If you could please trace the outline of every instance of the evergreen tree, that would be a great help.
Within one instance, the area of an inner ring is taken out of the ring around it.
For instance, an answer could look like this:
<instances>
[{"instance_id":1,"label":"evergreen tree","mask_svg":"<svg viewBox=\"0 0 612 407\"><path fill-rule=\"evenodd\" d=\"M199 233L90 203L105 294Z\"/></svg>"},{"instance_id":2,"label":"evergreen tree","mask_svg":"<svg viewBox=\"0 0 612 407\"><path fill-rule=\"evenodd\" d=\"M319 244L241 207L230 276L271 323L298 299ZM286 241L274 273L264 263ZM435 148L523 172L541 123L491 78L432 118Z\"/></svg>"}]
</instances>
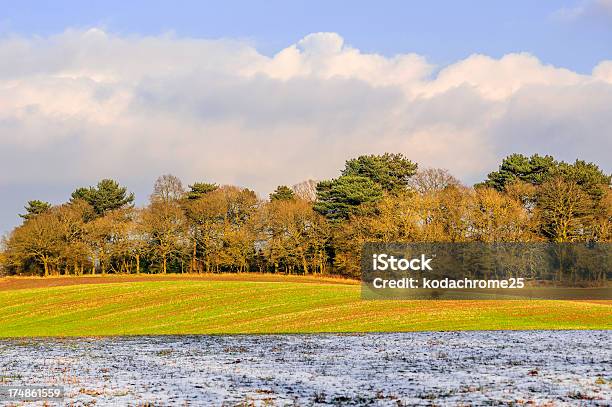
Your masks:
<instances>
[{"instance_id":1,"label":"evergreen tree","mask_svg":"<svg viewBox=\"0 0 612 407\"><path fill-rule=\"evenodd\" d=\"M219 186L213 183L196 182L192 185L189 185L190 191L188 191L186 195L187 199L193 200L198 199L210 192L215 191Z\"/></svg>"},{"instance_id":2,"label":"evergreen tree","mask_svg":"<svg viewBox=\"0 0 612 407\"><path fill-rule=\"evenodd\" d=\"M128 206L134 202L134 193L127 194L127 187L121 187L116 181L109 179L103 179L94 187L85 188L83 187L77 189L71 194L72 201L83 200L92 206L96 214L100 216L110 211Z\"/></svg>"},{"instance_id":3,"label":"evergreen tree","mask_svg":"<svg viewBox=\"0 0 612 407\"><path fill-rule=\"evenodd\" d=\"M270 199L270 201L279 200L291 200L295 199L295 195L292 189L287 186L283 185L277 187L275 191L269 195Z\"/></svg>"},{"instance_id":4,"label":"evergreen tree","mask_svg":"<svg viewBox=\"0 0 612 407\"><path fill-rule=\"evenodd\" d=\"M35 216L48 211L53 206L49 203L44 201L36 200L30 200L25 207L27 213L18 215L25 220L33 218Z\"/></svg>"},{"instance_id":5,"label":"evergreen tree","mask_svg":"<svg viewBox=\"0 0 612 407\"><path fill-rule=\"evenodd\" d=\"M381 186L385 191L395 193L400 192L406 189L410 179L417 171L417 165L406 158L401 154L394 154L386 153L382 155L367 155L361 156L355 159L348 160L342 173L343 176L359 176L368 178Z\"/></svg>"},{"instance_id":6,"label":"evergreen tree","mask_svg":"<svg viewBox=\"0 0 612 407\"><path fill-rule=\"evenodd\" d=\"M322 181L317 186L317 200L314 206L315 210L330 219L348 219L351 214L355 213L361 205L375 202L381 199L383 195L382 187L371 179L367 177L349 175L351 176L342 176L336 179L329 181Z\"/></svg>"},{"instance_id":7,"label":"evergreen tree","mask_svg":"<svg viewBox=\"0 0 612 407\"><path fill-rule=\"evenodd\" d=\"M569 182L574 182L595 201L600 201L605 194L606 190L610 188L611 176L603 173L596 164L591 163L581 160L576 160L572 165L561 161L552 173L554 175L558 175Z\"/></svg>"},{"instance_id":8,"label":"evergreen tree","mask_svg":"<svg viewBox=\"0 0 612 407\"><path fill-rule=\"evenodd\" d=\"M609 188L612 177L602 172L597 165L581 160L577 160L572 164L561 161L557 161L551 156L540 156L535 154L530 157L519 154L512 154L504 159L498 171L489 173L485 181L475 186L477 187L484 186L493 188L499 191L506 191L509 186L518 182L524 182L535 186L539 186L552 179L558 177L567 182L574 182L597 203Z\"/></svg>"},{"instance_id":9,"label":"evergreen tree","mask_svg":"<svg viewBox=\"0 0 612 407\"><path fill-rule=\"evenodd\" d=\"M485 186L493 188L499 191L504 191L506 186L517 181L523 181L535 185L539 185L546 181L550 176L552 171L559 165L551 155L541 156L537 154L527 157L521 154L513 154L503 159L498 171L489 173L485 182L476 185L479 186Z\"/></svg>"}]
</instances>

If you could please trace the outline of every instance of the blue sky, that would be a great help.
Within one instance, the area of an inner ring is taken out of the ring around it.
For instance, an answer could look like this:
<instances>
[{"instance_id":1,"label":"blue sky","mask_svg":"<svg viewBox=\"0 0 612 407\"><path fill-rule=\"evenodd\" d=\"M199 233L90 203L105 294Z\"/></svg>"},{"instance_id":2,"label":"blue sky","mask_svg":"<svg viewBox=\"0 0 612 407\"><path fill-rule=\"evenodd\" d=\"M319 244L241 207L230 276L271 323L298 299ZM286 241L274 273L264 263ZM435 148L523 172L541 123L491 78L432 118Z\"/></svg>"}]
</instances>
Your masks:
<instances>
[{"instance_id":1,"label":"blue sky","mask_svg":"<svg viewBox=\"0 0 612 407\"><path fill-rule=\"evenodd\" d=\"M612 127L612 0L518 1L222 1L0 1L0 236L19 223L24 203L33 198L61 204L77 186L95 185L101 178L114 178L137 194L137 204L145 204L156 176L169 173L179 176L185 184L202 181L251 187L264 197L278 185L292 185L307 179L321 180L336 177L345 160L365 153L400 152L423 167L446 168L468 185L483 179L508 153L549 154L567 161L586 159L611 172Z\"/></svg>"},{"instance_id":2,"label":"blue sky","mask_svg":"<svg viewBox=\"0 0 612 407\"><path fill-rule=\"evenodd\" d=\"M337 32L350 44L364 52L374 52L386 55L414 52L427 57L440 66L479 52L496 58L511 52L531 52L544 62L582 72L589 72L599 61L610 58L612 51L612 21L611 6L598 6L596 1L567 0L563 1L384 1L322 1L318 0L296 1L149 1L39 1L24 0L20 1L0 1L0 34L48 35L70 28L102 27L113 32L125 34L153 35L170 31L182 36L201 38L237 38L251 41L260 52L270 55L312 32Z\"/></svg>"}]
</instances>

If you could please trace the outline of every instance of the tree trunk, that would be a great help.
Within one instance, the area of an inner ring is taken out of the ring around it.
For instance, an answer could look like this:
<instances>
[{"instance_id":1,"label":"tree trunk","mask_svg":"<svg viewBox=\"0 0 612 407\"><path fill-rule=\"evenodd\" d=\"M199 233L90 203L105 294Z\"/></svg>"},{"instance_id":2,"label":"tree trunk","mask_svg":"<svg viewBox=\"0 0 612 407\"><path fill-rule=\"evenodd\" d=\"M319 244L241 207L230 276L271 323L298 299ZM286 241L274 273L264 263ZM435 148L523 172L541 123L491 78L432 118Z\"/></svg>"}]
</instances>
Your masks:
<instances>
[{"instance_id":1,"label":"tree trunk","mask_svg":"<svg viewBox=\"0 0 612 407\"><path fill-rule=\"evenodd\" d=\"M308 275L308 266L306 258L303 252L301 254L302 262L305 276L307 273Z\"/></svg>"},{"instance_id":2,"label":"tree trunk","mask_svg":"<svg viewBox=\"0 0 612 407\"><path fill-rule=\"evenodd\" d=\"M193 245L192 262L192 268L191 272L194 273L196 272L197 264L196 254L198 253L196 251L197 247L197 243L194 239Z\"/></svg>"}]
</instances>

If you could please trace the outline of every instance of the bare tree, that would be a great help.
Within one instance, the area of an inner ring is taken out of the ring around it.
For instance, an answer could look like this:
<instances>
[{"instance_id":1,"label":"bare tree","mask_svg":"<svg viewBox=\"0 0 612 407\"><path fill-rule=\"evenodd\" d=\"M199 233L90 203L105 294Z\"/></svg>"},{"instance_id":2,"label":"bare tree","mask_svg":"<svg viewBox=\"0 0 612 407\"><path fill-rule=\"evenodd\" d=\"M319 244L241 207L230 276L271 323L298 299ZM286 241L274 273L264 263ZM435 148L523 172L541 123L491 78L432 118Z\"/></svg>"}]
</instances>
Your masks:
<instances>
[{"instance_id":1,"label":"bare tree","mask_svg":"<svg viewBox=\"0 0 612 407\"><path fill-rule=\"evenodd\" d=\"M151 205L144 210L142 215L143 221L144 231L149 237L152 254L161 261L160 268L161 273L165 274L168 269L168 262L173 258L180 255L186 245L185 229L186 227L186 220L183 212L179 205L174 202L154 201Z\"/></svg>"},{"instance_id":2,"label":"bare tree","mask_svg":"<svg viewBox=\"0 0 612 407\"><path fill-rule=\"evenodd\" d=\"M568 181L560 177L555 177L540 186L538 196L540 225L545 236L556 242L564 242L586 240L589 236L588 232L591 228L593 219L593 203L590 197L580 187L575 181Z\"/></svg>"},{"instance_id":3,"label":"bare tree","mask_svg":"<svg viewBox=\"0 0 612 407\"><path fill-rule=\"evenodd\" d=\"M312 180L307 180L294 185L291 188L297 197L305 201L310 202L314 202L316 199L316 186L318 183L318 181Z\"/></svg>"},{"instance_id":4,"label":"bare tree","mask_svg":"<svg viewBox=\"0 0 612 407\"><path fill-rule=\"evenodd\" d=\"M456 178L450 174L448 170L437 168L429 168L418 171L409 181L409 186L413 189L420 193L424 193L440 191L450 186L460 186L461 182Z\"/></svg>"},{"instance_id":5,"label":"bare tree","mask_svg":"<svg viewBox=\"0 0 612 407\"><path fill-rule=\"evenodd\" d=\"M151 198L152 202L160 201L163 202L168 202L177 201L183 197L185 193L185 190L179 178L170 174L166 174L157 178Z\"/></svg>"}]
</instances>

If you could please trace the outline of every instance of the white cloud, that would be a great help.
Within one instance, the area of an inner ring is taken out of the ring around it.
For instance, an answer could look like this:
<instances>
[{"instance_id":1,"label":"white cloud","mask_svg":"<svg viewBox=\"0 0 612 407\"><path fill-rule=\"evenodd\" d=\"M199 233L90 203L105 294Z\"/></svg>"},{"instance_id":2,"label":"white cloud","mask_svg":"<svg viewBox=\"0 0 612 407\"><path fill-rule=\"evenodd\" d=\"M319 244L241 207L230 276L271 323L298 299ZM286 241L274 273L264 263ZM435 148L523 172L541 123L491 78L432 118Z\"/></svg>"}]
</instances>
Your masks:
<instances>
[{"instance_id":1,"label":"white cloud","mask_svg":"<svg viewBox=\"0 0 612 407\"><path fill-rule=\"evenodd\" d=\"M606 21L612 18L612 0L579 0L574 6L562 8L553 13L553 17L562 21L573 21L585 18Z\"/></svg>"},{"instance_id":2,"label":"white cloud","mask_svg":"<svg viewBox=\"0 0 612 407\"><path fill-rule=\"evenodd\" d=\"M39 184L80 185L111 175L140 191L160 173L173 172L188 182L203 180L251 186L264 195L278 184L291 184L307 178L335 177L346 159L363 153L402 152L422 165L446 167L469 183L478 180L495 167L502 157L515 151L553 153L564 159L581 158L596 161L610 172L612 84L612 61L602 61L589 76L544 64L530 54L509 54L499 59L477 54L444 67L433 66L424 57L412 54L389 57L359 52L334 33L314 33L268 58L249 44L236 41L177 38L171 35L155 37L123 37L95 29L85 31L70 30L52 37L7 37L0 41L0 185Z\"/></svg>"},{"instance_id":3,"label":"white cloud","mask_svg":"<svg viewBox=\"0 0 612 407\"><path fill-rule=\"evenodd\" d=\"M596 66L593 70L593 76L598 79L612 83L612 61L603 61Z\"/></svg>"},{"instance_id":4,"label":"white cloud","mask_svg":"<svg viewBox=\"0 0 612 407\"><path fill-rule=\"evenodd\" d=\"M525 86L536 85L568 86L580 83L586 79L575 73L565 69L556 68L549 65L544 65L535 57L525 53L519 54L508 54L499 59L494 59L484 55L473 55L442 70L433 82L427 84L427 88L436 92L444 92L453 86L468 85L474 87L483 97L491 99L506 99Z\"/></svg>"},{"instance_id":5,"label":"white cloud","mask_svg":"<svg viewBox=\"0 0 612 407\"><path fill-rule=\"evenodd\" d=\"M309 76L322 79L343 78L349 78L361 80L376 86L394 85L408 87L423 79L431 73L432 68L423 57L415 54L401 55L391 58L373 54L363 54L358 50L344 44L344 39L335 33L316 33L307 36L296 44L286 48L270 59L266 59L259 65L254 65L250 74L264 73L272 78L288 80L292 78Z\"/></svg>"}]
</instances>

